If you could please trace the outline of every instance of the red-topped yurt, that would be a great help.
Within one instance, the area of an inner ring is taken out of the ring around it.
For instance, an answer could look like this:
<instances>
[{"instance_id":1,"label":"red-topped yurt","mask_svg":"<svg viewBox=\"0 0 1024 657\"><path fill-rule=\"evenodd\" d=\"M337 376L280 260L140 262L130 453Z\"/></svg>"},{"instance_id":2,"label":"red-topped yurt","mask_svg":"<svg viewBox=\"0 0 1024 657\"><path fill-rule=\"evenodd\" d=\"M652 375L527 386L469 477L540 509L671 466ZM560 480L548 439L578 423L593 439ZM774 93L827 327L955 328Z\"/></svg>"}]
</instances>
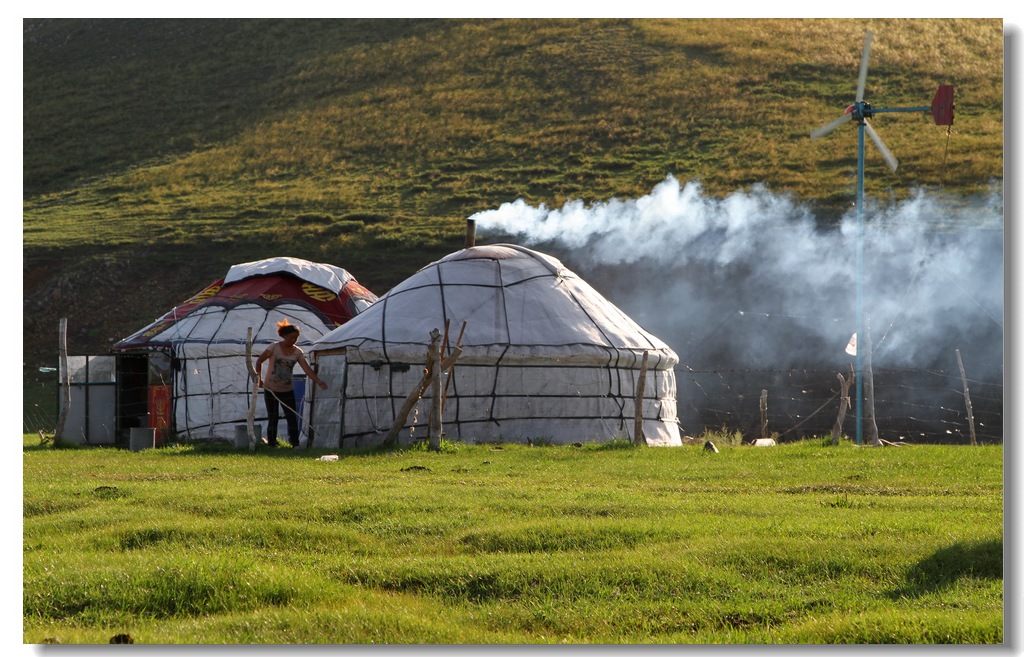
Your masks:
<instances>
[{"instance_id":1,"label":"red-topped yurt","mask_svg":"<svg viewBox=\"0 0 1024 657\"><path fill-rule=\"evenodd\" d=\"M146 327L115 344L113 350L118 356L118 424L123 433L133 426L157 428L158 439L169 432L190 439L233 438L236 426L245 423L253 390L246 363L247 335L252 330L254 356L278 339L276 324L284 318L302 330L299 346L305 349L319 338L345 323L376 302L376 296L358 283L350 273L340 267L289 257L277 257L232 266L223 279L217 280ZM257 421L266 420L261 395L257 409ZM299 400L304 390L297 390Z\"/></svg>"}]
</instances>

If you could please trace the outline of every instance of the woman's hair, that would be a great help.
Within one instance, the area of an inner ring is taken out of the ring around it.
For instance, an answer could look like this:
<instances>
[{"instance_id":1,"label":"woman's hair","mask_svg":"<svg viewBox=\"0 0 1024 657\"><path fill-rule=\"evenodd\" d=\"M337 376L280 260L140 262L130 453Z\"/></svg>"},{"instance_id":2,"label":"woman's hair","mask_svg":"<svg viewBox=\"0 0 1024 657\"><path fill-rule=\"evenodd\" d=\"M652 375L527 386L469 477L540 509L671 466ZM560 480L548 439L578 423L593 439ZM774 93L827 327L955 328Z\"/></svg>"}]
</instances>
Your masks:
<instances>
[{"instance_id":1,"label":"woman's hair","mask_svg":"<svg viewBox=\"0 0 1024 657\"><path fill-rule=\"evenodd\" d=\"M299 328L289 323L288 319L286 318L277 323L278 331L279 336L283 337L292 333L296 333L301 332Z\"/></svg>"}]
</instances>

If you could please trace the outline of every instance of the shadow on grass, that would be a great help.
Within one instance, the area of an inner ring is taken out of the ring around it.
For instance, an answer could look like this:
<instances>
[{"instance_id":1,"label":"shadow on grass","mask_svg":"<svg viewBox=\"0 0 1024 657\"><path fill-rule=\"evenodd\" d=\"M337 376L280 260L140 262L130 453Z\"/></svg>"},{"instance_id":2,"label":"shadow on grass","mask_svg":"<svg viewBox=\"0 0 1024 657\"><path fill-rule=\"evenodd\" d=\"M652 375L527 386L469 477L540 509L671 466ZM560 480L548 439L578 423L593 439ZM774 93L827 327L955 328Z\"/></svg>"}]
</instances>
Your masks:
<instances>
[{"instance_id":1,"label":"shadow on grass","mask_svg":"<svg viewBox=\"0 0 1024 657\"><path fill-rule=\"evenodd\" d=\"M959 542L936 551L913 566L908 570L904 586L891 592L890 596L894 598L922 596L950 586L962 578L993 579L1003 579L1003 542L1001 538L987 541L969 542Z\"/></svg>"}]
</instances>

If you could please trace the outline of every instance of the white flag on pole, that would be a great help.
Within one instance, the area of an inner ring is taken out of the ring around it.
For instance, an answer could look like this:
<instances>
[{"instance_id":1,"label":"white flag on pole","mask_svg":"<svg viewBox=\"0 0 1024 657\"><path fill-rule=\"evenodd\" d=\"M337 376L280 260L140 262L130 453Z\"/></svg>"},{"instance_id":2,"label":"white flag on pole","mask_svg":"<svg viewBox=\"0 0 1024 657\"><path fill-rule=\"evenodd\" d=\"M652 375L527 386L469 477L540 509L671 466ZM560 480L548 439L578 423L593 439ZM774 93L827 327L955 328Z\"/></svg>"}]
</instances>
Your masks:
<instances>
[{"instance_id":1,"label":"white flag on pole","mask_svg":"<svg viewBox=\"0 0 1024 657\"><path fill-rule=\"evenodd\" d=\"M857 335L855 331L852 335L845 349L846 353L854 357L857 353Z\"/></svg>"}]
</instances>

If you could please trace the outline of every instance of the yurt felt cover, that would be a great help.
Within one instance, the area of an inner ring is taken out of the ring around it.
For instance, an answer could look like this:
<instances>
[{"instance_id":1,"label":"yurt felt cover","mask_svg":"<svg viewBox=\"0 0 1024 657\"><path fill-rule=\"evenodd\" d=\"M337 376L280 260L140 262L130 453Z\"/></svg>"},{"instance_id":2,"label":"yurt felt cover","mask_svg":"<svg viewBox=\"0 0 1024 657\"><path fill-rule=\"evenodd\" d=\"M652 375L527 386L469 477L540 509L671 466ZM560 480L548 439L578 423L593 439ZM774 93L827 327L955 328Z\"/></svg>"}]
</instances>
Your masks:
<instances>
[{"instance_id":1,"label":"yurt felt cover","mask_svg":"<svg viewBox=\"0 0 1024 657\"><path fill-rule=\"evenodd\" d=\"M512 244L470 247L430 264L393 289L361 315L318 340L311 348L331 388L318 394L314 415L314 444L325 447L373 444L383 439L406 397L422 376L431 330L449 327L446 353L460 337L462 351L448 385L443 419L445 435L467 440L531 440L558 443L633 438L634 398L643 352L649 357L643 409L644 435L649 444L680 444L676 413L674 366L679 362L673 350L639 325L553 257ZM422 438L429 412L429 391L406 423Z\"/></svg>"},{"instance_id":2,"label":"yurt felt cover","mask_svg":"<svg viewBox=\"0 0 1024 657\"><path fill-rule=\"evenodd\" d=\"M278 257L232 266L225 277L214 282L154 322L114 345L113 351L123 353L159 350L167 352L176 360L173 387L175 429L193 438L214 437L231 438L235 425L246 420L252 389L245 362L245 351L248 329L252 328L255 356L277 339L277 322L285 318L302 329L299 347L307 348L318 338L349 320L374 302L377 297L358 283L350 273L339 267L290 257ZM259 416L264 418L265 412L260 399Z\"/></svg>"}]
</instances>

